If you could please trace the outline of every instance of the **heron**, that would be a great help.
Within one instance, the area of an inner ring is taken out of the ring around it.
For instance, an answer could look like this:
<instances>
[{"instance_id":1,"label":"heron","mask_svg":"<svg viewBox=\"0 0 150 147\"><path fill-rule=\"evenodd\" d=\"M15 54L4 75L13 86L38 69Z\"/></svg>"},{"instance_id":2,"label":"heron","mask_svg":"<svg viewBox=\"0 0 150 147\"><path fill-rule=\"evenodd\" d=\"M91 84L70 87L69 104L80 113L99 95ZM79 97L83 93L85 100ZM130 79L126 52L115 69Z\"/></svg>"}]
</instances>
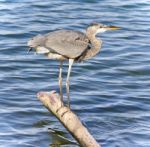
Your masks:
<instances>
[{"instance_id":1,"label":"heron","mask_svg":"<svg viewBox=\"0 0 150 147\"><path fill-rule=\"evenodd\" d=\"M102 40L97 38L96 39L96 34L106 32L104 31L112 30L116 30L120 29L120 27L114 26L110 26L99 23L93 23L87 27L85 33L79 31L73 30L69 30L65 29L53 31L43 35L40 34L32 38L28 41L29 51L33 49L34 49L37 54L42 54L46 55L49 59L59 60L60 61L59 70L59 75L58 79L60 95L62 101L63 101L62 82L62 69L63 63L65 60L69 60L69 64L67 76L66 81L66 91L68 107L70 108L70 92L69 87L70 75L73 63L75 62L79 62L87 60L93 57L97 54L98 54L101 49L102 44Z\"/></svg>"}]
</instances>

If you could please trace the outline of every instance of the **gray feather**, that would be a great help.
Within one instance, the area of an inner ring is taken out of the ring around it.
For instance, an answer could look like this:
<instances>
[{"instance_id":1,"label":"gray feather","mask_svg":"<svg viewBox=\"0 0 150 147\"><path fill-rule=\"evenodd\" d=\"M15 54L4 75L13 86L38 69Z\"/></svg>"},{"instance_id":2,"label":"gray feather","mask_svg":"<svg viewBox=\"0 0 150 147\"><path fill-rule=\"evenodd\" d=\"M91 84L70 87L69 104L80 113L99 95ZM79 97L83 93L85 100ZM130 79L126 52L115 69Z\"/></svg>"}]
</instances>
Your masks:
<instances>
[{"instance_id":1,"label":"gray feather","mask_svg":"<svg viewBox=\"0 0 150 147\"><path fill-rule=\"evenodd\" d=\"M76 58L80 56L87 48L88 50L89 42L89 41L85 34L82 33L77 31L67 30L59 30L61 31L57 31L49 33L45 35L46 38L45 42L44 47L48 48L50 51L51 52L55 52L69 58Z\"/></svg>"},{"instance_id":2,"label":"gray feather","mask_svg":"<svg viewBox=\"0 0 150 147\"><path fill-rule=\"evenodd\" d=\"M44 46L45 41L46 37L43 35L40 34L32 38L28 41L28 46L33 47L31 48L35 48L39 46Z\"/></svg>"}]
</instances>

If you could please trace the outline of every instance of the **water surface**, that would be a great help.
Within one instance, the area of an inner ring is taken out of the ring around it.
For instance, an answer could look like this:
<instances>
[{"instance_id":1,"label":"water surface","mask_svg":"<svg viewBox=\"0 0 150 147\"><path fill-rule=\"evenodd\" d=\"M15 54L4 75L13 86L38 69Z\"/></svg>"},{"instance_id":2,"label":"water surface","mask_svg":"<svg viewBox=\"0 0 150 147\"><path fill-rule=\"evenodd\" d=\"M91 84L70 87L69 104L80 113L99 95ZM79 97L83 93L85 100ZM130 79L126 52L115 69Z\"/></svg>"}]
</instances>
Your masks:
<instances>
[{"instance_id":1,"label":"water surface","mask_svg":"<svg viewBox=\"0 0 150 147\"><path fill-rule=\"evenodd\" d=\"M104 147L150 147L150 101L149 97L150 93L150 47L149 43L150 29L150 0L135 1L107 0L102 1L94 0L79 0L75 1L65 0L52 1L47 0L43 1L37 0L0 0L0 87L0 146L5 147L42 147L49 146L54 143L68 144L69 142L59 136L62 136L74 142L72 138L57 120L48 112L36 98L36 92L43 90L54 90L58 91L58 62L49 60L45 57L40 55L34 55L33 53L27 54L27 40L35 35L50 32L50 31L63 28L84 31L87 26L92 22L99 22L110 25L116 25L122 27L122 30L97 35L103 39L103 46L101 52L94 58L84 63L74 65L71 77L71 102L72 108L82 120L99 143ZM67 73L68 63L66 62L63 69L63 73L64 81ZM71 142L68 146L74 146Z\"/></svg>"}]
</instances>

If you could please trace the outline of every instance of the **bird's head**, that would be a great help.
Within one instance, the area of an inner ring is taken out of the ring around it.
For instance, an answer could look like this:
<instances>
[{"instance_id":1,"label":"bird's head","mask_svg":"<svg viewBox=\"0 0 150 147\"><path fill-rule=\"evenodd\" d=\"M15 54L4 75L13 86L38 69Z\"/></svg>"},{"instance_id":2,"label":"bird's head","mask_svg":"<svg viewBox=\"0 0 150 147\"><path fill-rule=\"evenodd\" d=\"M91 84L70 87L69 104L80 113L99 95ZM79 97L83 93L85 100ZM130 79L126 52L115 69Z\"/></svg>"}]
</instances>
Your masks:
<instances>
[{"instance_id":1,"label":"bird's head","mask_svg":"<svg viewBox=\"0 0 150 147\"><path fill-rule=\"evenodd\" d=\"M88 31L96 35L98 33L102 33L109 30L117 30L121 28L119 27L113 26L109 26L102 24L98 23L94 23L90 25L87 29L87 31Z\"/></svg>"}]
</instances>

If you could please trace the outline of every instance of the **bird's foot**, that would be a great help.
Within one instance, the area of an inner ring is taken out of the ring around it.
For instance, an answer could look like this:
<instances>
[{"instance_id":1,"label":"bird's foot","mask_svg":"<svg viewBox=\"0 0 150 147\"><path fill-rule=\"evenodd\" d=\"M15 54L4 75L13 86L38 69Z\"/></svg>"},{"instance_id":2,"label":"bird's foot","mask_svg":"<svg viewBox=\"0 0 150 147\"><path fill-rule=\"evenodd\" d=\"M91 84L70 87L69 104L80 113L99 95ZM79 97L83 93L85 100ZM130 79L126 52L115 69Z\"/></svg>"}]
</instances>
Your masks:
<instances>
[{"instance_id":1,"label":"bird's foot","mask_svg":"<svg viewBox=\"0 0 150 147\"><path fill-rule=\"evenodd\" d=\"M70 109L71 109L70 103L69 101L66 105L67 108Z\"/></svg>"}]
</instances>

